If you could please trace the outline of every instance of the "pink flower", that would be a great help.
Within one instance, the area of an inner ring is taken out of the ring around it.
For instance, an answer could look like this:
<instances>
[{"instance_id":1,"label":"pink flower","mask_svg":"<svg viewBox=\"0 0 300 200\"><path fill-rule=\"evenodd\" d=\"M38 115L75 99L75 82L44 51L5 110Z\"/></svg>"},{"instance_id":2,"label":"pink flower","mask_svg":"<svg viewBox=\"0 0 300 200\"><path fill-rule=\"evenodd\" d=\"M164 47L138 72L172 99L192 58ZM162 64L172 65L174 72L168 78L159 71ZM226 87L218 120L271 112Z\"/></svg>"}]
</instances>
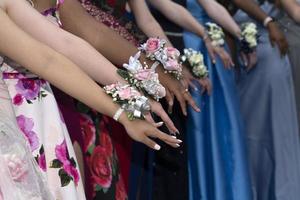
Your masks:
<instances>
[{"instance_id":1,"label":"pink flower","mask_svg":"<svg viewBox=\"0 0 300 200\"><path fill-rule=\"evenodd\" d=\"M27 173L27 169L25 161L21 160L17 155L13 154L5 157L5 160L8 167L13 180L16 181L22 181L26 175Z\"/></svg>"},{"instance_id":2,"label":"pink flower","mask_svg":"<svg viewBox=\"0 0 300 200\"><path fill-rule=\"evenodd\" d=\"M108 188L111 186L112 180L112 166L110 158L107 155L107 153L104 147L100 146L98 146L95 148L90 160L90 168L92 176L96 184L97 184L104 188Z\"/></svg>"},{"instance_id":3,"label":"pink flower","mask_svg":"<svg viewBox=\"0 0 300 200\"><path fill-rule=\"evenodd\" d=\"M38 95L40 91L40 82L39 80L27 79L19 79L16 85L15 86L17 92L28 100L34 100Z\"/></svg>"},{"instance_id":4,"label":"pink flower","mask_svg":"<svg viewBox=\"0 0 300 200\"><path fill-rule=\"evenodd\" d=\"M19 127L27 139L30 145L32 151L36 150L39 146L39 139L36 133L33 131L32 130L34 126L34 124L33 119L25 117L24 115L19 115L21 116L17 116L17 122Z\"/></svg>"},{"instance_id":5,"label":"pink flower","mask_svg":"<svg viewBox=\"0 0 300 200\"><path fill-rule=\"evenodd\" d=\"M160 48L160 40L157 38L149 38L146 43L146 51L150 52L151 53L155 52L156 51Z\"/></svg>"},{"instance_id":6,"label":"pink flower","mask_svg":"<svg viewBox=\"0 0 300 200\"><path fill-rule=\"evenodd\" d=\"M131 92L131 88L129 87L125 87L127 88L123 88L118 91L118 94L122 101L123 100L127 100L131 98L132 96Z\"/></svg>"},{"instance_id":7,"label":"pink flower","mask_svg":"<svg viewBox=\"0 0 300 200\"><path fill-rule=\"evenodd\" d=\"M72 177L73 177L74 182L77 187L79 180L80 179L79 174L77 169L71 165L63 165L63 168L68 175Z\"/></svg>"},{"instance_id":8,"label":"pink flower","mask_svg":"<svg viewBox=\"0 0 300 200\"><path fill-rule=\"evenodd\" d=\"M164 69L165 68L167 70L171 71L175 71L180 69L180 66L177 60L171 59L169 60L165 63Z\"/></svg>"},{"instance_id":9,"label":"pink flower","mask_svg":"<svg viewBox=\"0 0 300 200\"><path fill-rule=\"evenodd\" d=\"M23 96L19 94L17 94L13 99L13 104L18 106L22 104L23 102Z\"/></svg>"},{"instance_id":10,"label":"pink flower","mask_svg":"<svg viewBox=\"0 0 300 200\"><path fill-rule=\"evenodd\" d=\"M108 156L111 157L113 154L113 145L110 137L108 132L104 131L103 131L100 136L100 145L105 149ZM101 130L103 130L105 128L103 123L101 123Z\"/></svg>"},{"instance_id":11,"label":"pink flower","mask_svg":"<svg viewBox=\"0 0 300 200\"><path fill-rule=\"evenodd\" d=\"M80 114L80 119L81 133L83 134L84 142L84 146L83 148L84 152L87 152L89 147L93 144L95 143L96 135L96 130L92 120L91 121L90 117L82 114L81 116Z\"/></svg>"},{"instance_id":12,"label":"pink flower","mask_svg":"<svg viewBox=\"0 0 300 200\"><path fill-rule=\"evenodd\" d=\"M46 167L46 162L45 153L41 154L38 158L38 164L41 169L42 169L42 171L46 172L47 168Z\"/></svg>"},{"instance_id":13,"label":"pink flower","mask_svg":"<svg viewBox=\"0 0 300 200\"><path fill-rule=\"evenodd\" d=\"M69 160L68 159L68 153L67 149L66 142L64 139L63 141L60 145L56 145L55 149L55 153L56 157L60 162L64 164L67 163L65 164L70 164Z\"/></svg>"},{"instance_id":14,"label":"pink flower","mask_svg":"<svg viewBox=\"0 0 300 200\"><path fill-rule=\"evenodd\" d=\"M113 84L105 86L106 90L111 90L115 88L116 88L117 85L116 84Z\"/></svg>"},{"instance_id":15,"label":"pink flower","mask_svg":"<svg viewBox=\"0 0 300 200\"><path fill-rule=\"evenodd\" d=\"M135 77L135 78L139 80L148 80L150 78L151 74L152 71L149 69L143 69L145 70L141 70L133 76Z\"/></svg>"},{"instance_id":16,"label":"pink flower","mask_svg":"<svg viewBox=\"0 0 300 200\"><path fill-rule=\"evenodd\" d=\"M180 52L175 48L171 47L167 47L166 46L165 51L168 57L172 57L170 58L176 59L180 56Z\"/></svg>"}]
</instances>

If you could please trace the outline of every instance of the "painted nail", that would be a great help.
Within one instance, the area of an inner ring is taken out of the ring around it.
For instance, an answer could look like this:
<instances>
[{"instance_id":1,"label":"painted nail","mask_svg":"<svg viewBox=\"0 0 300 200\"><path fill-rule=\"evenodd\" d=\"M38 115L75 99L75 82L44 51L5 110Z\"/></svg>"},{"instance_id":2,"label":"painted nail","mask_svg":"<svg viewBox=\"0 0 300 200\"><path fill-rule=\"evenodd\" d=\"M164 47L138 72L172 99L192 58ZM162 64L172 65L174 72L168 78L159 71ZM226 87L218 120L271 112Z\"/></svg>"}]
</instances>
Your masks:
<instances>
[{"instance_id":1,"label":"painted nail","mask_svg":"<svg viewBox=\"0 0 300 200\"><path fill-rule=\"evenodd\" d=\"M157 144L155 144L154 149L158 151L162 148Z\"/></svg>"},{"instance_id":2,"label":"painted nail","mask_svg":"<svg viewBox=\"0 0 300 200\"><path fill-rule=\"evenodd\" d=\"M158 122L157 124L159 127L163 125L165 123L163 122Z\"/></svg>"},{"instance_id":3,"label":"painted nail","mask_svg":"<svg viewBox=\"0 0 300 200\"><path fill-rule=\"evenodd\" d=\"M178 142L181 143L184 141L177 139Z\"/></svg>"},{"instance_id":4,"label":"painted nail","mask_svg":"<svg viewBox=\"0 0 300 200\"><path fill-rule=\"evenodd\" d=\"M171 136L172 138L177 139L177 137L175 136Z\"/></svg>"},{"instance_id":5,"label":"painted nail","mask_svg":"<svg viewBox=\"0 0 300 200\"><path fill-rule=\"evenodd\" d=\"M179 144L175 144L176 147L180 147L180 145Z\"/></svg>"}]
</instances>

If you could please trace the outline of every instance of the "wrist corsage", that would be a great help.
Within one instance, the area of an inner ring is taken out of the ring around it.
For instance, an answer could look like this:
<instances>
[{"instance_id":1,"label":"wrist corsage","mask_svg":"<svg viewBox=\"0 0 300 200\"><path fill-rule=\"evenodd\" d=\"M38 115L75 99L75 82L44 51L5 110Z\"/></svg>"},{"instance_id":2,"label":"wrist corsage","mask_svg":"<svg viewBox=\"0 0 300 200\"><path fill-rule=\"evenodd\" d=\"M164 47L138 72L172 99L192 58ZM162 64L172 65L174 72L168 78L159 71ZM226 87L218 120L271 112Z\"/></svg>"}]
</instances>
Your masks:
<instances>
[{"instance_id":1,"label":"wrist corsage","mask_svg":"<svg viewBox=\"0 0 300 200\"><path fill-rule=\"evenodd\" d=\"M150 112L150 105L147 97L141 95L135 88L128 85L124 85L119 83L114 84L108 85L104 87L105 92L113 98L113 102L118 103L125 112L130 120L139 119L144 119L145 117L144 116Z\"/></svg>"},{"instance_id":2,"label":"wrist corsage","mask_svg":"<svg viewBox=\"0 0 300 200\"><path fill-rule=\"evenodd\" d=\"M245 23L241 25L242 35L241 40L240 38L241 47L241 51L247 54L248 53L252 53L256 48L258 44L258 32L256 24L249 22L250 23Z\"/></svg>"},{"instance_id":3,"label":"wrist corsage","mask_svg":"<svg viewBox=\"0 0 300 200\"><path fill-rule=\"evenodd\" d=\"M147 43L142 44L139 49L145 53L147 58L148 58L154 61L157 61L164 66L165 73L169 73L175 76L178 80L181 79L182 75L182 67L181 63L179 63L180 52L175 48L171 47L166 47L166 41L158 38L150 38L145 42Z\"/></svg>"},{"instance_id":4,"label":"wrist corsage","mask_svg":"<svg viewBox=\"0 0 300 200\"><path fill-rule=\"evenodd\" d=\"M207 30L206 30L208 35L212 41L212 45L215 46L223 46L225 43L225 35L222 28L216 24L215 23L207 22L206 25Z\"/></svg>"},{"instance_id":5,"label":"wrist corsage","mask_svg":"<svg viewBox=\"0 0 300 200\"><path fill-rule=\"evenodd\" d=\"M141 64L139 60L141 52L138 52L134 57L130 57L128 65L127 63L122 66L128 70L118 69L118 74L128 82L128 83L149 96L158 101L161 98L165 97L166 93L166 92L165 88L161 85L158 78L158 74L155 71L157 64L153 64L151 68L150 68L146 65L144 68L142 64Z\"/></svg>"},{"instance_id":6,"label":"wrist corsage","mask_svg":"<svg viewBox=\"0 0 300 200\"><path fill-rule=\"evenodd\" d=\"M190 48L188 49L184 49L184 55L181 56L181 61L188 66L189 66L192 73L196 78L205 78L208 76L208 72L207 68L204 63L204 59L202 54L201 53Z\"/></svg>"}]
</instances>

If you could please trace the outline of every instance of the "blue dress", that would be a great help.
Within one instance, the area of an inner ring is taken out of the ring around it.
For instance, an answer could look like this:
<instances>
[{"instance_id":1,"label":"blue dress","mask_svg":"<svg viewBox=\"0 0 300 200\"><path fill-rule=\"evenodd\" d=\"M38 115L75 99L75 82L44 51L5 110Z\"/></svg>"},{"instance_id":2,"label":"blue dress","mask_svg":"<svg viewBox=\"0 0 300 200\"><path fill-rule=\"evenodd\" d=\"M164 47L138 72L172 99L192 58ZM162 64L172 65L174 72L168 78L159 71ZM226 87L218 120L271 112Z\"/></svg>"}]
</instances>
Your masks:
<instances>
[{"instance_id":1,"label":"blue dress","mask_svg":"<svg viewBox=\"0 0 300 200\"><path fill-rule=\"evenodd\" d=\"M241 71L238 81L238 87L240 98L242 115L246 123L247 143L249 155L249 161L253 186L254 199L261 200L296 200L300 199L300 150L296 108L291 67L287 57L281 58L279 51L277 47L273 48L270 44L267 30L258 24L260 37L257 50L258 60L257 65L249 72ZM276 18L280 14L272 4L265 3L260 6L266 13ZM240 10L234 18L240 23L251 20L249 17Z\"/></svg>"},{"instance_id":2,"label":"blue dress","mask_svg":"<svg viewBox=\"0 0 300 200\"><path fill-rule=\"evenodd\" d=\"M241 119L234 76L234 71L225 69L219 58L214 66L212 63L204 43L199 37L189 32L184 32L184 39L186 47L201 51L204 55L206 65L210 72L210 76L213 86L213 91L211 96L202 96L196 91L190 91L193 97L202 108L202 112L197 113L190 109L187 127L189 170L189 190L190 200L251 200L251 187L246 154L245 137L245 133L243 129L243 124ZM187 0L187 8L198 21L203 24L209 20L207 15L197 2L196 0Z\"/></svg>"}]
</instances>

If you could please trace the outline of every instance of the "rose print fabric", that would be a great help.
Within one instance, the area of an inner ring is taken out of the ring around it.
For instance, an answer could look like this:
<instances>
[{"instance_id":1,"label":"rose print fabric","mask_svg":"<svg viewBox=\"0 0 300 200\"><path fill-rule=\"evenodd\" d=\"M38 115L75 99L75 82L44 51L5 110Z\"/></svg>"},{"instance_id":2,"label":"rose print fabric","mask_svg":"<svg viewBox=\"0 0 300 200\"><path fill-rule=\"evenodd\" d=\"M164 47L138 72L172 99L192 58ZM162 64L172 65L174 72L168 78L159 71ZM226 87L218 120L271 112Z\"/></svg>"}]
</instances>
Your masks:
<instances>
[{"instance_id":1,"label":"rose print fabric","mask_svg":"<svg viewBox=\"0 0 300 200\"><path fill-rule=\"evenodd\" d=\"M5 57L2 57L3 61L0 69L11 100L16 117L17 123L23 135L29 144L31 152L41 170L45 176L50 190L57 200L69 199L76 200L84 200L85 198L83 187L79 173L74 151L67 130L48 82L47 82L28 72L22 67Z\"/></svg>"}]
</instances>

